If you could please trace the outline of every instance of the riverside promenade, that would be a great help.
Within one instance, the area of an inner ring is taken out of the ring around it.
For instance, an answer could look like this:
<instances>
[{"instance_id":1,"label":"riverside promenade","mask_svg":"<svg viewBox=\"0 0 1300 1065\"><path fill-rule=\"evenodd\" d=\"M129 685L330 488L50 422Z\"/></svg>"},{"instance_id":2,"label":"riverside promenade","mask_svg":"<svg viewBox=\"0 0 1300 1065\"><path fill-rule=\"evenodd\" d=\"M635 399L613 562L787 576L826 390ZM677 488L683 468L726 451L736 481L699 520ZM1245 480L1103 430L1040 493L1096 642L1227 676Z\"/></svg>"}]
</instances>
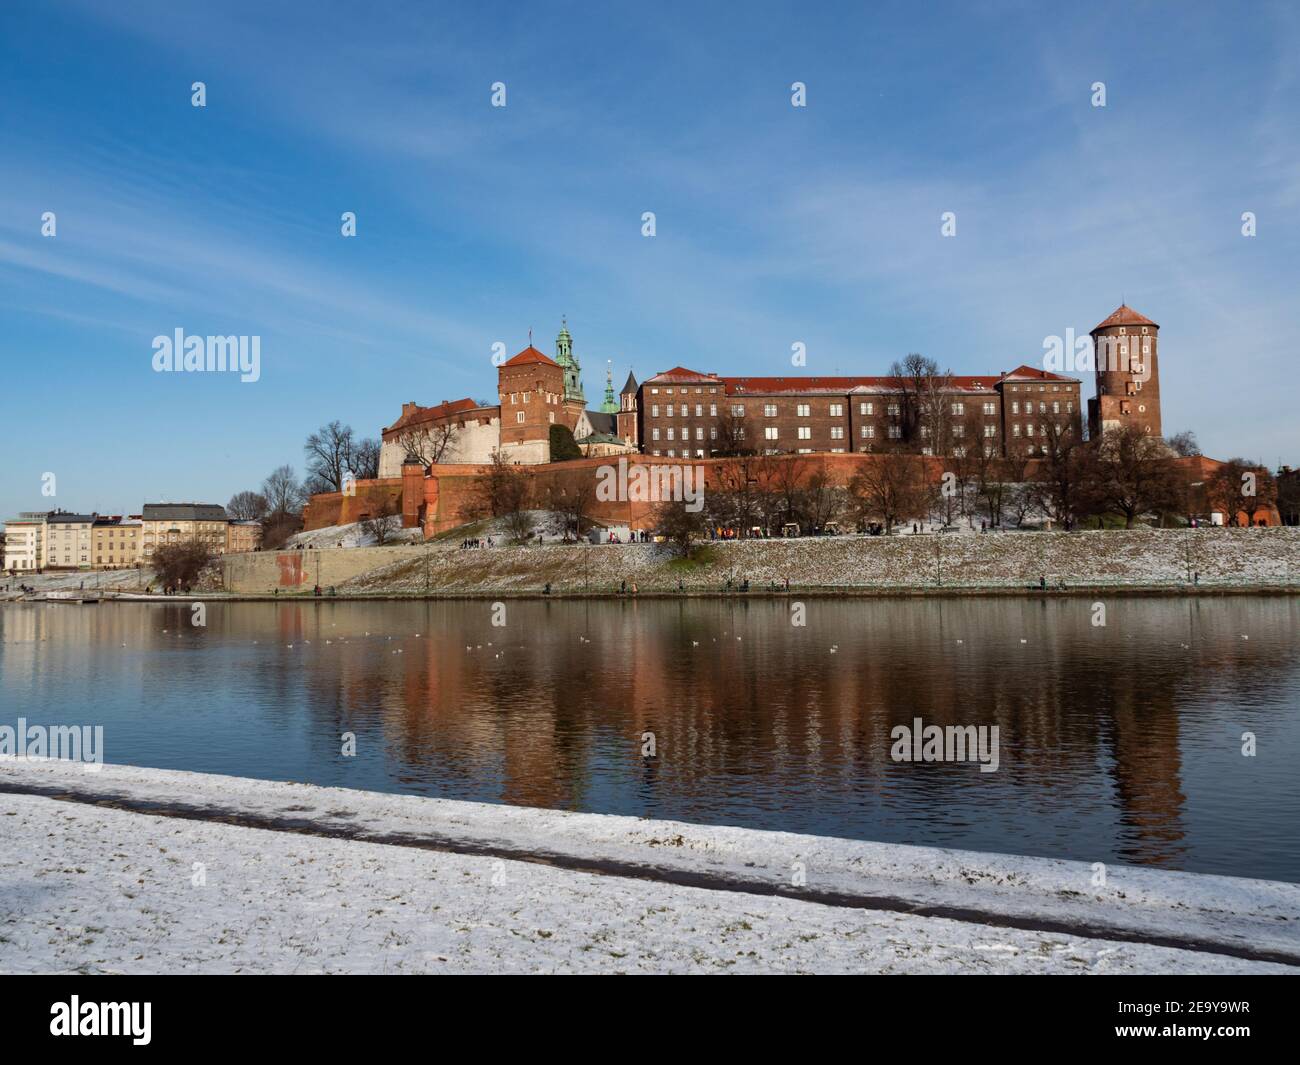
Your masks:
<instances>
[{"instance_id":1,"label":"riverside promenade","mask_svg":"<svg viewBox=\"0 0 1300 1065\"><path fill-rule=\"evenodd\" d=\"M90 772L79 763L7 759L0 769L0 971L110 973L283 972L785 972L1090 974L1300 972L1300 885L1111 866L1102 885L1090 864L426 798L111 765Z\"/></svg>"}]
</instances>

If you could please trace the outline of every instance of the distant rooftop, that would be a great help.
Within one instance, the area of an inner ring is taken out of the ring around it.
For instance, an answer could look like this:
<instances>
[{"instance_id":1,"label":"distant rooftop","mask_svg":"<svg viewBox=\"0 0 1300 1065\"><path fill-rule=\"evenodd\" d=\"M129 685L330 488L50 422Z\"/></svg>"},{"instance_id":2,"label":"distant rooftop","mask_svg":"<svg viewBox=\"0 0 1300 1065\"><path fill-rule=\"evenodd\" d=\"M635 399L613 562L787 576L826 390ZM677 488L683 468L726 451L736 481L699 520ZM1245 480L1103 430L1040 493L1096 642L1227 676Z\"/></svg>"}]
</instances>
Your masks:
<instances>
[{"instance_id":1,"label":"distant rooftop","mask_svg":"<svg viewBox=\"0 0 1300 1065\"><path fill-rule=\"evenodd\" d=\"M142 520L147 521L161 521L172 520L227 521L228 517L223 506L215 504L189 503L147 504L143 506Z\"/></svg>"}]
</instances>

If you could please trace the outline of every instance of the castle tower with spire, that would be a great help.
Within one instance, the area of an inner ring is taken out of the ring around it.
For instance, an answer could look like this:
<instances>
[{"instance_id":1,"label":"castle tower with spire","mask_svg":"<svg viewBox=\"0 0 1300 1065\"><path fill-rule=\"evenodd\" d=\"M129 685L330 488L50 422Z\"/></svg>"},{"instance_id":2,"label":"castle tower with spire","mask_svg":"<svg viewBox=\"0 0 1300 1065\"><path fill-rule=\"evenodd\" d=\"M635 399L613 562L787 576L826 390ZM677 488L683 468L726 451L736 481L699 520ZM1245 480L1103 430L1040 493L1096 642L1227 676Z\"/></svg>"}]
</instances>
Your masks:
<instances>
[{"instance_id":1,"label":"castle tower with spire","mask_svg":"<svg viewBox=\"0 0 1300 1065\"><path fill-rule=\"evenodd\" d=\"M563 371L564 390L563 395L563 409L565 413L565 421L571 429L576 426L586 408L586 401L581 382L581 372L580 365L573 352L572 338L567 328L567 317L562 317L562 327L556 339L556 361Z\"/></svg>"},{"instance_id":2,"label":"castle tower with spire","mask_svg":"<svg viewBox=\"0 0 1300 1065\"><path fill-rule=\"evenodd\" d=\"M1110 430L1135 425L1145 433L1158 437L1162 436L1158 365L1158 324L1126 305L1122 304L1090 332L1094 343L1096 398L1089 400L1089 433L1095 438Z\"/></svg>"},{"instance_id":3,"label":"castle tower with spire","mask_svg":"<svg viewBox=\"0 0 1300 1065\"><path fill-rule=\"evenodd\" d=\"M604 398L600 409L603 413L612 414L617 414L620 408L615 396L612 383L612 360L607 360L607 377Z\"/></svg>"},{"instance_id":4,"label":"castle tower with spire","mask_svg":"<svg viewBox=\"0 0 1300 1065\"><path fill-rule=\"evenodd\" d=\"M581 372L579 363L573 353L572 337L567 328L567 318L562 318L562 327L556 339L557 363L565 370L565 400L580 404L585 409L586 402L581 383Z\"/></svg>"},{"instance_id":5,"label":"castle tower with spire","mask_svg":"<svg viewBox=\"0 0 1300 1065\"><path fill-rule=\"evenodd\" d=\"M635 447L640 447L640 437L638 413L638 385L633 373L630 371L626 382L620 395L620 405L616 416L617 434L626 443Z\"/></svg>"}]
</instances>

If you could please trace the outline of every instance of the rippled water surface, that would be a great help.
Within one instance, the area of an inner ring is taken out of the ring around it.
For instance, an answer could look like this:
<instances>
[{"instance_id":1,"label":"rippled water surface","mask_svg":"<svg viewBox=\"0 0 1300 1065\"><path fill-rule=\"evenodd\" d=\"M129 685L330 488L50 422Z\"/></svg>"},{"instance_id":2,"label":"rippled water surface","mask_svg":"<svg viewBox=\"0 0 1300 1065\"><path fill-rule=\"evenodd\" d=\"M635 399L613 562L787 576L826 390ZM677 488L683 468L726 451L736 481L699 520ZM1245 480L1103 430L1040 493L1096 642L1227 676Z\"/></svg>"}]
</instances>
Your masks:
<instances>
[{"instance_id":1,"label":"rippled water surface","mask_svg":"<svg viewBox=\"0 0 1300 1065\"><path fill-rule=\"evenodd\" d=\"M806 626L795 625L785 601L509 602L500 628L487 602L207 604L207 627L194 627L188 604L10 604L0 607L0 723L103 724L106 761L390 791L982 850L1129 863L1300 881L1300 600L1243 598L1109 600L1104 628L1083 599L806 600ZM985 774L973 763L901 763L890 760L890 729L920 716L925 723L1000 726L1000 766ZM344 732L356 734L356 757L339 752ZM654 733L657 757L642 758L643 734ZM1246 732L1256 735L1256 757L1241 754Z\"/></svg>"}]
</instances>

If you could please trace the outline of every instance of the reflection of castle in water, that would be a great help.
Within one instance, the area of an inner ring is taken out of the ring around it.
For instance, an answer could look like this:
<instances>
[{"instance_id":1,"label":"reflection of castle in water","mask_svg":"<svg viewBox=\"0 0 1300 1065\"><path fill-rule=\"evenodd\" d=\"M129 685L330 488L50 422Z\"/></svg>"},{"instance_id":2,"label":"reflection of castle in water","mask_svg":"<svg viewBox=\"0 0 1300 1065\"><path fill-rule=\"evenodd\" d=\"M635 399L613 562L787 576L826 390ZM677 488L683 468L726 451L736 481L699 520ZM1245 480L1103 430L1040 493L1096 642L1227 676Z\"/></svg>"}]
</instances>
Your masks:
<instances>
[{"instance_id":1,"label":"reflection of castle in water","mask_svg":"<svg viewBox=\"0 0 1300 1065\"><path fill-rule=\"evenodd\" d=\"M337 683L347 706L374 704L394 753L418 776L420 768L482 788L488 778L493 800L572 809L607 803L619 788L629 793L628 810L665 800L702 818L758 783L770 782L774 799L791 790L852 791L885 806L927 806L937 818L955 805L978 809L984 785L1022 816L1036 816L1021 805L1035 793L1057 794L1066 807L1079 796L1112 807L1125 859L1158 863L1177 860L1185 829L1179 706L1172 693L1191 669L1251 669L1261 682L1290 664L1238 639L1231 618L1190 622L1192 652L1149 654L1151 647L1172 647L1167 604L1144 619L1140 603L1109 633L1092 629L1086 605L1063 603L936 602L903 610L842 604L819 606L832 623L792 629L784 603L658 603L647 601L616 604L510 604L511 625L493 630L484 604L481 625L465 634L463 615L444 626L436 618L446 604L429 604L429 628L462 636L428 639L375 680L373 659L344 656L337 679L313 676L313 685ZM888 761L889 730L918 714L935 724L998 724L1003 738L1002 773L987 784L965 766L900 766ZM660 756L651 764L639 757L643 732L653 732Z\"/></svg>"},{"instance_id":2,"label":"reflection of castle in water","mask_svg":"<svg viewBox=\"0 0 1300 1065\"><path fill-rule=\"evenodd\" d=\"M1094 630L1086 601L1016 599L895 603L865 600L811 601L804 628L793 626L784 601L509 602L505 628L493 628L489 603L210 604L205 631L185 630L189 605L18 606L0 609L0 662L6 681L40 689L52 644L95 643L176 654L209 646L237 645L241 667L235 681L298 731L310 720L317 759L338 761L338 735L355 731L364 757L384 759L392 785L451 796L525 805L606 810L703 821L791 824L796 830L907 839L906 827L923 821L952 845L996 849L978 835L996 823L1005 837L1044 824L1094 833L1076 849L1136 862L1177 864L1185 848L1185 708L1205 687L1228 685L1244 706L1295 678L1293 635L1300 626L1290 601L1125 601L1112 607L1110 627ZM934 725L999 725L1002 768L982 775L974 765L898 764L889 761L890 729L918 715ZM1277 639L1241 640L1240 611L1275 612ZM640 753L643 733L653 733L659 757L647 762ZM165 699L166 683L150 677L141 688Z\"/></svg>"}]
</instances>

